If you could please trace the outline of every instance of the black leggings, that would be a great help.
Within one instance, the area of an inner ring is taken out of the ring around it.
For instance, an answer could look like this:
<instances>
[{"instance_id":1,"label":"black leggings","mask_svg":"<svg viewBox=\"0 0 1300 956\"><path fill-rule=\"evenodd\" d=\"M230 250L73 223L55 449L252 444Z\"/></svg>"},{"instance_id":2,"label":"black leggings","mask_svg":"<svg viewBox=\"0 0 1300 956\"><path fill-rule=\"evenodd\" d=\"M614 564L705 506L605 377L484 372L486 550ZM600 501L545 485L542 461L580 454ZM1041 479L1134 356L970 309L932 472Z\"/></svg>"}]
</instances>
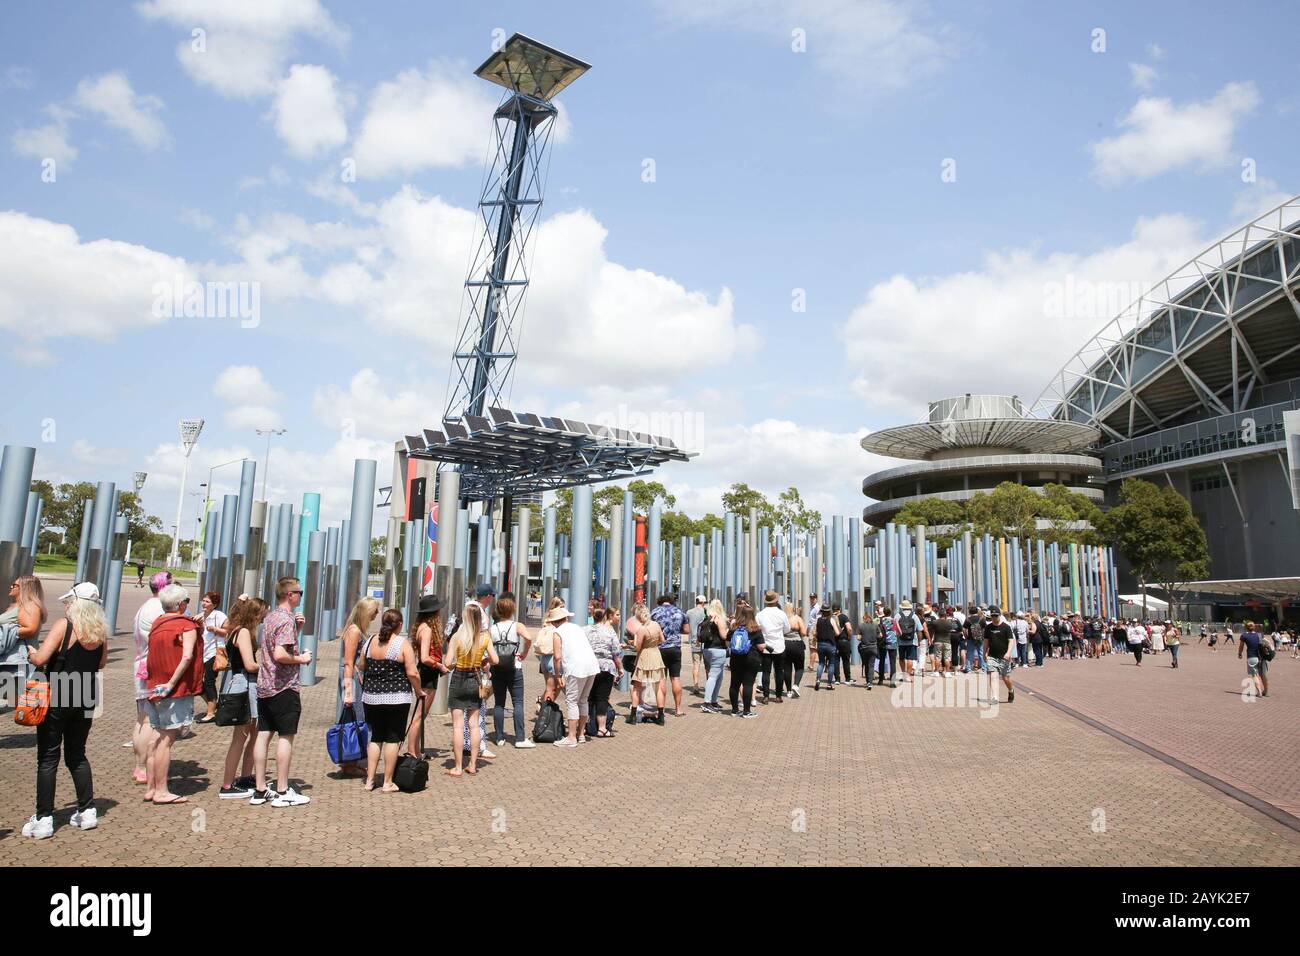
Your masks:
<instances>
[{"instance_id":1,"label":"black leggings","mask_svg":"<svg viewBox=\"0 0 1300 956\"><path fill-rule=\"evenodd\" d=\"M730 656L731 670L729 693L730 701L733 713L739 712L739 700L743 689L744 713L750 713L752 704L753 687L757 669L751 664L747 655L734 655Z\"/></svg>"},{"instance_id":2,"label":"black leggings","mask_svg":"<svg viewBox=\"0 0 1300 956\"><path fill-rule=\"evenodd\" d=\"M785 652L788 682L792 689L800 686L805 668L806 648L802 640L787 640Z\"/></svg>"},{"instance_id":3,"label":"black leggings","mask_svg":"<svg viewBox=\"0 0 1300 956\"><path fill-rule=\"evenodd\" d=\"M1133 644L1129 646L1135 658L1135 663L1140 663L1144 647L1142 644Z\"/></svg>"},{"instance_id":4,"label":"black leggings","mask_svg":"<svg viewBox=\"0 0 1300 956\"><path fill-rule=\"evenodd\" d=\"M876 666L877 650L874 645L859 644L859 650L863 672L863 679L869 686L872 679L872 673Z\"/></svg>"},{"instance_id":5,"label":"black leggings","mask_svg":"<svg viewBox=\"0 0 1300 956\"><path fill-rule=\"evenodd\" d=\"M843 680L847 682L852 680L851 666L852 646L850 639L840 639L836 641L838 669L842 672ZM837 679L839 675L837 672Z\"/></svg>"},{"instance_id":6,"label":"black leggings","mask_svg":"<svg viewBox=\"0 0 1300 956\"><path fill-rule=\"evenodd\" d=\"M92 771L86 755L86 744L92 722L81 709L65 710L51 708L42 724L37 725L37 775L36 816L41 817L52 816L54 807L55 783L61 748L64 762L72 776L76 793L78 810L85 810L91 805L93 798Z\"/></svg>"},{"instance_id":7,"label":"black leggings","mask_svg":"<svg viewBox=\"0 0 1300 956\"><path fill-rule=\"evenodd\" d=\"M784 690L789 681L787 669L788 665L784 652L780 654L763 654L762 659L762 688L764 696L768 694L771 684L770 678L775 670L775 689L774 696L779 699L783 697Z\"/></svg>"},{"instance_id":8,"label":"black leggings","mask_svg":"<svg viewBox=\"0 0 1300 956\"><path fill-rule=\"evenodd\" d=\"M878 645L878 682L883 683L885 676L887 662L888 664L889 676L892 681L898 669L898 652L897 648L887 648L880 650Z\"/></svg>"},{"instance_id":9,"label":"black leggings","mask_svg":"<svg viewBox=\"0 0 1300 956\"><path fill-rule=\"evenodd\" d=\"M587 729L588 736L593 736L599 732L599 720L602 714L605 718L605 731L611 731L616 713L609 703L610 695L615 678L614 674L602 671L596 674L589 695L589 717Z\"/></svg>"}]
</instances>

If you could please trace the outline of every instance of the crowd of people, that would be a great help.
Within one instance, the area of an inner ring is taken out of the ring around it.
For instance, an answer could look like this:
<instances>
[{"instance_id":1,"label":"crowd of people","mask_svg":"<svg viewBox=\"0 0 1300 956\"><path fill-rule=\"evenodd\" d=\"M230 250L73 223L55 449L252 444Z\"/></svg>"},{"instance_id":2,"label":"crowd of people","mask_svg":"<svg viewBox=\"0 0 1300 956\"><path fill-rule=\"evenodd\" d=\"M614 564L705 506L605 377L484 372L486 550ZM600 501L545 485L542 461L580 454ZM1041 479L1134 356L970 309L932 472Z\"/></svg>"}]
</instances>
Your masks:
<instances>
[{"instance_id":1,"label":"crowd of people","mask_svg":"<svg viewBox=\"0 0 1300 956\"><path fill-rule=\"evenodd\" d=\"M365 758L342 763L341 776L363 778L366 791L396 792L395 770L404 759L426 760L426 722L442 681L452 725L446 775L471 776L507 742L505 706L509 697L515 748L535 748L544 711L557 710L560 724L548 742L564 750L615 736L617 715L610 694L626 678L631 700L625 723L661 725L683 715L683 654L689 653L692 692L703 698L699 711L755 719L755 705L777 705L801 697L811 669L813 692L862 683L866 689L932 677L987 673L991 701L1001 680L1008 704L1016 700L1012 674L1017 667L1043 667L1048 660L1083 660L1128 653L1140 668L1144 655L1167 655L1176 669L1185 634L1173 621L1144 621L1020 611L1008 614L995 605L872 604L856 622L844 608L812 594L806 615L769 589L758 608L741 595L730 610L700 594L687 611L668 593L651 606L635 604L625 623L618 608L589 602L583 627L559 597L551 600L535 630L524 624L514 595L485 584L444 624L444 602L424 596L409 630L401 612L365 596L352 608L342 632L340 704L335 718L367 727ZM158 807L189 802L169 788L172 749L198 722L231 728L218 798L292 808L311 802L290 783L293 751L301 715L300 670L313 656L299 646L303 589L295 577L277 581L274 604L241 594L223 614L221 594L207 591L192 613L190 591L159 571L133 622L135 713L133 782L143 787L142 800ZM48 628L40 580L29 575L15 581L0 626L13 629L22 652L0 658L0 672L72 675L78 699L53 699L37 730L36 811L21 832L38 840L53 835L54 780L61 755L73 778L77 801L72 826L86 830L98 825L86 745L99 703L99 674L107 659L108 627L95 584L81 582L62 596L65 615ZM1297 655L1294 632L1264 632L1248 621L1239 637L1229 627L1225 643L1235 643L1257 695L1268 697L1268 663L1288 642ZM541 682L534 733L527 733L524 672L534 659ZM1217 634L1203 627L1200 639L1217 652ZM274 776L267 774L274 740Z\"/></svg>"}]
</instances>

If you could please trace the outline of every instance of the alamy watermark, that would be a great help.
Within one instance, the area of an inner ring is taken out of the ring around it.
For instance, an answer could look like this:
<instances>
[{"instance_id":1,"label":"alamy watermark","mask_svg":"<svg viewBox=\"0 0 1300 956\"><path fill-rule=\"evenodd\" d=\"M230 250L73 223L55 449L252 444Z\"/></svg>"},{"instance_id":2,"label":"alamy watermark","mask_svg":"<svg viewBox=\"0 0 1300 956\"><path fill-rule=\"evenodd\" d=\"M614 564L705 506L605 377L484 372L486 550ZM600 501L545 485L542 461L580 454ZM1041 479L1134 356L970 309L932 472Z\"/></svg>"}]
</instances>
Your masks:
<instances>
[{"instance_id":1,"label":"alamy watermark","mask_svg":"<svg viewBox=\"0 0 1300 956\"><path fill-rule=\"evenodd\" d=\"M621 403L615 410L601 413L590 420L591 424L632 434L633 438L615 440L629 444L640 442L636 435L647 435L657 439L668 439L680 450L698 450L704 446L704 414L696 412L651 410L647 411L635 410Z\"/></svg>"},{"instance_id":2,"label":"alamy watermark","mask_svg":"<svg viewBox=\"0 0 1300 956\"><path fill-rule=\"evenodd\" d=\"M257 328L260 324L260 281L193 281L178 275L169 282L156 282L152 288L153 301L151 311L153 316L160 318L238 319L242 328Z\"/></svg>"}]
</instances>

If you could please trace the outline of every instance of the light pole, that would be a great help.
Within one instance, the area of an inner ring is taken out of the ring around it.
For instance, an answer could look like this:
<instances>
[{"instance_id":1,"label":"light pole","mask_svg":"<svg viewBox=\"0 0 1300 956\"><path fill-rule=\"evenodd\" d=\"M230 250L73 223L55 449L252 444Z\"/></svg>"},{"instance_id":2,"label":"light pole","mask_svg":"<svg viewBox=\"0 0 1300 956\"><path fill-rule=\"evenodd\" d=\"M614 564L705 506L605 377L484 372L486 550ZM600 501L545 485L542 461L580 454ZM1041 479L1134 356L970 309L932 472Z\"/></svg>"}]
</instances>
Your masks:
<instances>
[{"instance_id":1,"label":"light pole","mask_svg":"<svg viewBox=\"0 0 1300 956\"><path fill-rule=\"evenodd\" d=\"M263 481L262 500L266 500L267 477L269 472L269 459L271 440L272 436L281 436L288 431L284 428L276 429L272 428L264 429L254 429L259 436L265 435L267 439L266 452L263 468Z\"/></svg>"},{"instance_id":2,"label":"light pole","mask_svg":"<svg viewBox=\"0 0 1300 956\"><path fill-rule=\"evenodd\" d=\"M143 472L135 472L133 476L133 485L138 505L139 503L139 497L147 478L147 473ZM127 541L127 545L124 563L130 566L131 560L132 540L128 532Z\"/></svg>"},{"instance_id":3,"label":"light pole","mask_svg":"<svg viewBox=\"0 0 1300 956\"><path fill-rule=\"evenodd\" d=\"M212 500L212 487L213 473L218 469L229 465L246 461L246 457L229 461L215 465L210 469L208 482L199 486L207 489L204 503L203 514L204 527L206 524L206 519L209 509L209 505Z\"/></svg>"},{"instance_id":4,"label":"light pole","mask_svg":"<svg viewBox=\"0 0 1300 956\"><path fill-rule=\"evenodd\" d=\"M180 439L184 455L184 461L182 477L178 494L177 514L175 523L171 555L169 559L169 566L176 567L179 563L179 537L190 455L205 423L201 418L194 420L184 420L180 422Z\"/></svg>"}]
</instances>

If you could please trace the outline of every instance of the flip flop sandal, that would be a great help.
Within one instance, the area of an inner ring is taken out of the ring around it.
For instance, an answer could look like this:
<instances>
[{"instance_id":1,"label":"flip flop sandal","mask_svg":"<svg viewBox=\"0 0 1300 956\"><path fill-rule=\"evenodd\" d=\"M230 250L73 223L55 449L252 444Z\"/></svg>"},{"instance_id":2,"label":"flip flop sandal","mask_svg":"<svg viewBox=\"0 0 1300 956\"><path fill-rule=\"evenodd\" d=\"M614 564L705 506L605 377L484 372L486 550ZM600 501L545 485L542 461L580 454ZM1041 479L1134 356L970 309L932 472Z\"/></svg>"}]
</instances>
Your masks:
<instances>
[{"instance_id":1,"label":"flip flop sandal","mask_svg":"<svg viewBox=\"0 0 1300 956\"><path fill-rule=\"evenodd\" d=\"M174 799L161 801L155 800L152 801L154 805L168 805L189 803L188 798L183 796L177 796L173 798Z\"/></svg>"}]
</instances>

